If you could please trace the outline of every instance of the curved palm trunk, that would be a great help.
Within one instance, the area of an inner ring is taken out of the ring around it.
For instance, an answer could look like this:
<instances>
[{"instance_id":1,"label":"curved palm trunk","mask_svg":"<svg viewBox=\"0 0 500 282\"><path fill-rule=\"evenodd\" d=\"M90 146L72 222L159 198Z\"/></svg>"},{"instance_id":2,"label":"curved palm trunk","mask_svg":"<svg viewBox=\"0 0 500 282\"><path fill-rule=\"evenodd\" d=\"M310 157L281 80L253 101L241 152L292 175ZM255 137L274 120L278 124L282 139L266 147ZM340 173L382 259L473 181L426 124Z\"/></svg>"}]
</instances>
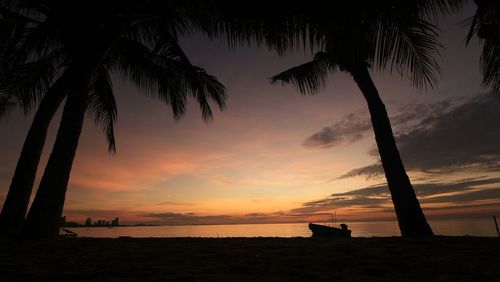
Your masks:
<instances>
[{"instance_id":1,"label":"curved palm trunk","mask_svg":"<svg viewBox=\"0 0 500 282\"><path fill-rule=\"evenodd\" d=\"M379 152L398 221L399 226L402 236L431 236L433 233L423 213L413 188L407 175L398 150L396 144L389 119L384 105L366 67L361 67L351 72L355 81L364 95L368 105L376 141Z\"/></svg>"},{"instance_id":2,"label":"curved palm trunk","mask_svg":"<svg viewBox=\"0 0 500 282\"><path fill-rule=\"evenodd\" d=\"M33 203L27 216L21 231L21 237L26 238L48 238L56 236L59 231L59 226L64 204L65 196L71 170L84 120L87 103L86 95L88 91L89 78L80 78L79 82L72 85L73 92L69 95L64 109L61 122L53 149L43 175L40 185Z\"/></svg>"},{"instance_id":3,"label":"curved palm trunk","mask_svg":"<svg viewBox=\"0 0 500 282\"><path fill-rule=\"evenodd\" d=\"M67 84L67 75L57 80L42 99L39 106L27 135L19 158L16 167L9 190L0 215L0 230L2 230L2 235L12 236L18 233L24 220L28 206L38 166L45 142L49 125L66 94L64 90Z\"/></svg>"}]
</instances>

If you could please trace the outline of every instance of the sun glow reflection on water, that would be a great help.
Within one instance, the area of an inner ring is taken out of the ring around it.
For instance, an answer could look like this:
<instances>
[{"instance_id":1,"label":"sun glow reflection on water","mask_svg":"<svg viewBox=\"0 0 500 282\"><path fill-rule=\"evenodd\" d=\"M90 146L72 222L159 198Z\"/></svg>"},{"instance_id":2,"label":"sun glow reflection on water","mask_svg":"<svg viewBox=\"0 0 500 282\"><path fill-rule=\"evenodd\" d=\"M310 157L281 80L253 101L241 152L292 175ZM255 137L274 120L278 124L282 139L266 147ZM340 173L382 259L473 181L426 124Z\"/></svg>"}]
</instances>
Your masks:
<instances>
[{"instance_id":1,"label":"sun glow reflection on water","mask_svg":"<svg viewBox=\"0 0 500 282\"><path fill-rule=\"evenodd\" d=\"M67 228L79 234L79 237L116 238L120 236L141 237L310 237L311 233L308 227L307 223L288 223L286 224L246 224L224 225L198 225L176 226L152 226L130 227L119 227L109 228L105 227L79 228ZM493 219L485 218L479 219L445 220L431 220L429 221L436 235L461 236L469 235L472 236L496 236L495 225L494 227ZM399 230L396 222L388 221L383 222L347 222L352 232L352 237L374 237L399 236Z\"/></svg>"}]
</instances>

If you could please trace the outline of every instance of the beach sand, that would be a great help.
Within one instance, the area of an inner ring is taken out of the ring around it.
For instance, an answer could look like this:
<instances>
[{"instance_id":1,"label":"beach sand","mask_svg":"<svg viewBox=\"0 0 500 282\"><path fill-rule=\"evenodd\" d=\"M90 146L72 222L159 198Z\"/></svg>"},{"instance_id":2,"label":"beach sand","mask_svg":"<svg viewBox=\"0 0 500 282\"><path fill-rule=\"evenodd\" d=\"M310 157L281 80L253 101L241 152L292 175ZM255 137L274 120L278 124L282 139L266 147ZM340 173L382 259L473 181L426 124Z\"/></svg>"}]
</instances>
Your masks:
<instances>
[{"instance_id":1,"label":"beach sand","mask_svg":"<svg viewBox=\"0 0 500 282\"><path fill-rule=\"evenodd\" d=\"M500 273L500 238L450 237L421 238L356 238L348 239L308 238L140 238L100 239L83 238L30 242L0 241L0 281L7 281L380 281L499 281Z\"/></svg>"}]
</instances>

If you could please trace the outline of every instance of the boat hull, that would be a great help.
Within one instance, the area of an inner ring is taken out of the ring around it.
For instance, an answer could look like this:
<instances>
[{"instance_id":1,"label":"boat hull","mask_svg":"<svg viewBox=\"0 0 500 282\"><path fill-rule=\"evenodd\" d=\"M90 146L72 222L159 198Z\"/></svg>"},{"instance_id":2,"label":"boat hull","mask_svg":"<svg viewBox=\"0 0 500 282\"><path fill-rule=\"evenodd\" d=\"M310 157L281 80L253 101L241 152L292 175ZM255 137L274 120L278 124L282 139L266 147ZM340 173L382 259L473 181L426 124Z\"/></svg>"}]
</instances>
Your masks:
<instances>
[{"instance_id":1,"label":"boat hull","mask_svg":"<svg viewBox=\"0 0 500 282\"><path fill-rule=\"evenodd\" d=\"M351 230L338 228L322 225L317 224L309 223L309 228L312 232L313 233L312 237L351 237Z\"/></svg>"}]
</instances>

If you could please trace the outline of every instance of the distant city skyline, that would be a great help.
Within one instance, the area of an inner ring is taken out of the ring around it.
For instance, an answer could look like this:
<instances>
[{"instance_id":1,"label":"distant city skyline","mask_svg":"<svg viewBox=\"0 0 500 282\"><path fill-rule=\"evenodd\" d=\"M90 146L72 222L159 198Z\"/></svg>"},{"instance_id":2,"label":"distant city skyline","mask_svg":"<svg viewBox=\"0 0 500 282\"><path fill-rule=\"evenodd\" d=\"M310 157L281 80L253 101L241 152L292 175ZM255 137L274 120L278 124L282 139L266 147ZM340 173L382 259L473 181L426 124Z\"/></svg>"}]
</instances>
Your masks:
<instances>
[{"instance_id":1,"label":"distant city skyline","mask_svg":"<svg viewBox=\"0 0 500 282\"><path fill-rule=\"evenodd\" d=\"M116 130L117 156L108 155L104 136L90 121L86 121L69 184L64 213L68 220L82 222L88 217L101 218L119 217L123 223L190 224L260 223L322 221L334 212L345 221L395 219L394 213L379 163L366 105L361 94L350 77L342 73L332 74L325 89L315 96L301 96L292 86L270 85L269 77L292 66L305 62L313 56L308 51L280 56L262 47L238 47L235 51L228 48L223 41L210 41L202 36L195 35L182 39L181 43L192 62L213 74L227 87L228 99L226 109L221 113L214 110L214 122L204 123L194 103L190 103L185 117L175 123L170 109L140 94L131 86L114 77L114 85L119 110ZM480 85L479 63L480 47L476 40L465 47L466 28L459 27L459 23L474 13L472 6L442 21L442 75L438 86L421 94L411 87L411 82L395 73L374 72L374 79L388 110L401 154L426 215L431 218L441 217L488 216L500 214L500 126L500 98L489 95ZM0 121L0 139L2 162L0 166L0 202L4 201L19 153L32 117L15 111ZM40 176L53 144L58 123L57 118L52 125L39 172Z\"/></svg>"}]
</instances>

